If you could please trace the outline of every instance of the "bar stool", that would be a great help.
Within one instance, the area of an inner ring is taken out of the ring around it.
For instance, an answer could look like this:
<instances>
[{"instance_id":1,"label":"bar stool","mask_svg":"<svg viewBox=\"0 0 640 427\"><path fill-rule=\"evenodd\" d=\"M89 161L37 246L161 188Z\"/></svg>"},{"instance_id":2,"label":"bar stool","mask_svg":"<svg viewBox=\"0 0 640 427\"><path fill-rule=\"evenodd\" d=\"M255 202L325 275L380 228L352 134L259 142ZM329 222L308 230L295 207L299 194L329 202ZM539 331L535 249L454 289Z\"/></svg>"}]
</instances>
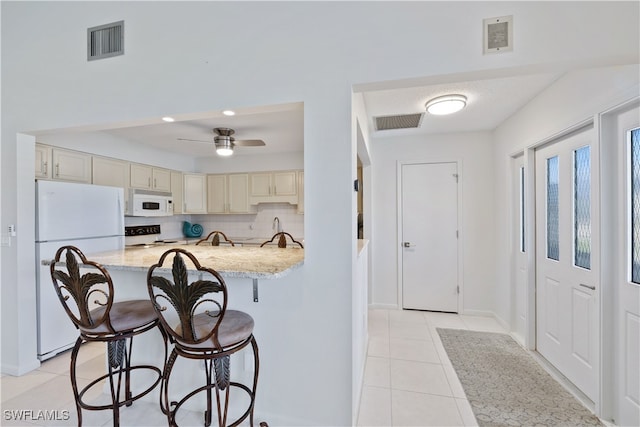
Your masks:
<instances>
[{"instance_id":1,"label":"bar stool","mask_svg":"<svg viewBox=\"0 0 640 427\"><path fill-rule=\"evenodd\" d=\"M262 247L270 243L274 242L275 239L278 238L278 248L287 248L287 236L291 240L292 244L297 244L301 248L305 248L301 242L295 240L289 233L285 232L279 232L274 234L271 239L264 242L259 246Z\"/></svg>"},{"instance_id":2,"label":"bar stool","mask_svg":"<svg viewBox=\"0 0 640 427\"><path fill-rule=\"evenodd\" d=\"M196 242L196 245L203 245L220 246L220 235L225 240L223 241L233 246L235 246L234 242L227 238L227 236L221 231L216 230L208 234L207 237L200 240Z\"/></svg>"},{"instance_id":3,"label":"bar stool","mask_svg":"<svg viewBox=\"0 0 640 427\"><path fill-rule=\"evenodd\" d=\"M163 329L159 327L159 321L150 300L134 300L114 302L114 291L113 282L108 272L99 264L88 260L79 248L72 246L63 246L57 250L55 257L50 266L51 277L57 294L68 316L79 331L79 336L72 350L70 365L70 376L78 417L78 425L82 425L82 409L91 410L101 410L112 409L114 418L114 426L119 426L119 407L130 406L133 402L149 393L161 382L162 372L160 368L149 365L141 365L131 366L131 354L133 337L157 327L162 335L164 342L164 361L167 357L167 338ZM77 359L80 347L85 342L103 342L107 344L108 362L108 373L92 381L79 391L77 381ZM83 401L84 394L90 389L108 379L112 403L103 405L92 405ZM153 379L148 387L133 396L131 388L131 371L149 372ZM121 400L121 391L124 380L124 399ZM81 275L81 268L88 271Z\"/></svg>"},{"instance_id":4,"label":"bar stool","mask_svg":"<svg viewBox=\"0 0 640 427\"><path fill-rule=\"evenodd\" d=\"M148 291L161 324L174 347L165 366L162 389L164 393L163 407L170 408L167 414L169 426L176 426L176 414L182 405L197 394L204 392L206 396L206 409L204 413L204 426L210 426L214 415L212 399L214 391L218 426L236 426L248 417L252 426L259 367L258 347L253 334L254 321L251 316L243 312L227 309L228 292L225 282L217 271L202 266L193 254L181 248L174 248L163 253L158 262L149 269L147 277ZM174 364L179 356L204 362L206 384L194 389L177 401L169 399L170 380ZM254 364L252 387L230 380L230 356L251 344ZM249 399L248 407L237 419L227 424L230 388L245 392ZM190 283L185 257L197 275L194 281ZM165 263L172 264L170 276L166 271L162 272Z\"/></svg>"}]
</instances>

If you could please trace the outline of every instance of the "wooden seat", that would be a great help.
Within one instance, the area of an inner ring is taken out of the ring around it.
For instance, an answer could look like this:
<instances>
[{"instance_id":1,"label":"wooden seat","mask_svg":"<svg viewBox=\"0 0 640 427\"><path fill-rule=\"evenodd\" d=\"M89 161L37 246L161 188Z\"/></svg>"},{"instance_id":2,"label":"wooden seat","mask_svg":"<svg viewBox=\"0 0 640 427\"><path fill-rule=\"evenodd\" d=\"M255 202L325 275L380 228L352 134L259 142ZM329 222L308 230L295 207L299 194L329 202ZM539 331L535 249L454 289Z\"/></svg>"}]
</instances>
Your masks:
<instances>
[{"instance_id":1,"label":"wooden seat","mask_svg":"<svg viewBox=\"0 0 640 427\"><path fill-rule=\"evenodd\" d=\"M253 427L253 415L259 367L258 345L253 335L254 321L248 313L227 309L228 294L226 284L217 271L200 265L195 256L184 249L174 248L163 253L158 262L149 268L147 279L147 287L160 321L173 346L165 367L162 390L163 407L170 408L167 414L169 426L176 426L176 414L184 403L201 392L206 394L206 408L204 414L204 425L209 426L216 415L218 426L238 425L248 417ZM190 391L178 400L171 399L171 377L174 365L178 356L199 361L192 366L195 371L204 364L206 383ZM249 386L232 380L230 356L251 344L254 358L253 383ZM247 394L249 403L244 413L231 422L227 420L231 387ZM172 276L161 270L156 274L156 269L165 269L172 264ZM199 272L189 284L189 270ZM216 406L214 411L213 398L214 392Z\"/></svg>"},{"instance_id":2,"label":"wooden seat","mask_svg":"<svg viewBox=\"0 0 640 427\"><path fill-rule=\"evenodd\" d=\"M223 241L228 243L232 246L235 246L234 242L227 238L227 236L221 231L212 231L207 237L200 240L195 245L205 245L209 244L212 246L220 246L220 235L225 240Z\"/></svg>"},{"instance_id":3,"label":"wooden seat","mask_svg":"<svg viewBox=\"0 0 640 427\"><path fill-rule=\"evenodd\" d=\"M162 377L162 368L148 365L131 366L131 354L133 337L157 327L163 337L165 350L164 360L166 360L167 337L159 325L159 319L150 300L134 300L114 302L114 286L109 273L99 264L88 260L79 248L72 246L64 246L59 248L50 267L51 277L57 294L68 316L80 332L72 351L70 365L70 376L78 417L78 425L82 425L82 409L91 410L113 410L114 426L119 425L119 408L124 405L129 406L136 400L151 392L160 382ZM80 348L83 342L103 342L107 344L108 362L108 372L79 390L77 378L77 361ZM103 405L90 405L83 400L85 393L94 386L101 388L104 379L108 380L111 397L111 403ZM132 395L131 386L131 373L135 370L144 370L154 373L151 380L147 382L147 387L136 387L139 393ZM125 392L122 400L121 390Z\"/></svg>"},{"instance_id":4,"label":"wooden seat","mask_svg":"<svg viewBox=\"0 0 640 427\"><path fill-rule=\"evenodd\" d=\"M301 242L295 240L289 233L285 232L279 232L274 234L270 240L264 242L259 246L262 247L273 242L277 237L278 241L278 248L287 248L287 235L292 243L299 245L300 248L305 248Z\"/></svg>"}]
</instances>

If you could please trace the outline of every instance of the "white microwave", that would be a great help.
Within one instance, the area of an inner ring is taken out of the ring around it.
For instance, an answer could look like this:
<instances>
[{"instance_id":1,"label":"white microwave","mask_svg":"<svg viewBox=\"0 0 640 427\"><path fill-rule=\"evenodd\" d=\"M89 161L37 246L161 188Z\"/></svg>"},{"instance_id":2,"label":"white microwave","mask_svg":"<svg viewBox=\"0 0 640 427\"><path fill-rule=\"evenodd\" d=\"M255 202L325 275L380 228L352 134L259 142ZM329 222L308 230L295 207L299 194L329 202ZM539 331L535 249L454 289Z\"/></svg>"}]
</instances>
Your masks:
<instances>
[{"instance_id":1,"label":"white microwave","mask_svg":"<svg viewBox=\"0 0 640 427\"><path fill-rule=\"evenodd\" d=\"M164 192L136 189L129 189L125 216L153 217L162 216L169 216L173 215L173 209L172 194L169 192Z\"/></svg>"}]
</instances>

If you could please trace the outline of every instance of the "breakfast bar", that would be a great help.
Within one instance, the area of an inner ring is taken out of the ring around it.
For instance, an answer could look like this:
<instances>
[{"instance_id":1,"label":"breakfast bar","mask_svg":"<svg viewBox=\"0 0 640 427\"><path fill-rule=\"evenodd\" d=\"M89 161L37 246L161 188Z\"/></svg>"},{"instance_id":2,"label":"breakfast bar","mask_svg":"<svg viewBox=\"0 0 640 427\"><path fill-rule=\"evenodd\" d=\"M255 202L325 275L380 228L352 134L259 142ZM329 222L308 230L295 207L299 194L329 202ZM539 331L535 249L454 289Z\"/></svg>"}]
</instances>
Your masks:
<instances>
[{"instance_id":1,"label":"breakfast bar","mask_svg":"<svg viewBox=\"0 0 640 427\"><path fill-rule=\"evenodd\" d=\"M194 254L199 260L201 264L217 271L226 279L232 278L239 279L252 279L253 291L253 301L258 303L258 279L277 279L302 266L304 258L304 250L300 248L291 248L283 249L272 246L267 247L247 246L241 247L215 246L173 245L161 244L159 245L142 246L92 255L91 259L95 262L101 264L110 271L133 271L146 273L150 266L156 263L160 257L166 250L176 247L182 248Z\"/></svg>"},{"instance_id":2,"label":"breakfast bar","mask_svg":"<svg viewBox=\"0 0 640 427\"><path fill-rule=\"evenodd\" d=\"M279 363L278 355L283 351L295 352L295 347L290 347L291 342L281 342L287 313L282 306L295 307L303 296L299 293L304 259L304 249L300 248L209 246L158 244L90 254L86 258L102 265L109 273L113 280L116 300L148 299L147 276L150 267L158 262L163 253L170 249L180 248L192 253L201 265L218 271L225 281L228 291L229 309L244 311L255 319L254 333L261 351L261 369L256 411L259 417L268 417L268 402L275 397L270 393L277 388L276 383L287 375L288 368ZM132 353L134 363L162 366L163 343L158 333L148 333L137 337ZM172 390L178 395L184 395L201 381L203 367L192 361L179 360L174 367L175 374L172 378ZM232 358L231 379L243 383L249 383L253 370L253 360L250 353L243 350ZM265 304L257 304L257 280L271 282L265 288ZM201 411L205 401L197 398L185 406L191 410ZM150 379L142 375L132 386L135 391L148 383ZM234 413L242 410L242 401L238 402L232 399L230 411ZM141 399L150 402L158 402L158 390ZM160 268L155 271L160 275L171 274L171 268ZM249 280L253 281L253 301L248 297L251 293ZM188 270L189 275L201 275L198 271ZM42 264L49 264L49 259Z\"/></svg>"}]
</instances>

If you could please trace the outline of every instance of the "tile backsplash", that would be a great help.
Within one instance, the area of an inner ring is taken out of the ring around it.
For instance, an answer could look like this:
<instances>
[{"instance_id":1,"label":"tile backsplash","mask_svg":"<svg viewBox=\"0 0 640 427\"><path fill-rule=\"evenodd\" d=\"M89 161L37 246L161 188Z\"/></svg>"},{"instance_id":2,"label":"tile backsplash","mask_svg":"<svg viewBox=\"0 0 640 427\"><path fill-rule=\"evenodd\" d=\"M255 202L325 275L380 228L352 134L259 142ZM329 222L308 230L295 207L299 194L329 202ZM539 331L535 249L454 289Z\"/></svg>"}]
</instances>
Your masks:
<instances>
[{"instance_id":1,"label":"tile backsplash","mask_svg":"<svg viewBox=\"0 0 640 427\"><path fill-rule=\"evenodd\" d=\"M203 236L214 230L222 231L231 238L236 237L271 237L276 231L273 226L275 216L279 218L282 230L297 238L304 238L304 215L297 213L297 207L286 203L275 203L271 204L259 204L257 208L257 214L241 214L235 215L231 214L219 215L176 215L168 217L125 217L125 226L137 226L157 224L161 225L161 233L156 239L170 239L183 237L182 226L184 221L200 224L204 229Z\"/></svg>"}]
</instances>

